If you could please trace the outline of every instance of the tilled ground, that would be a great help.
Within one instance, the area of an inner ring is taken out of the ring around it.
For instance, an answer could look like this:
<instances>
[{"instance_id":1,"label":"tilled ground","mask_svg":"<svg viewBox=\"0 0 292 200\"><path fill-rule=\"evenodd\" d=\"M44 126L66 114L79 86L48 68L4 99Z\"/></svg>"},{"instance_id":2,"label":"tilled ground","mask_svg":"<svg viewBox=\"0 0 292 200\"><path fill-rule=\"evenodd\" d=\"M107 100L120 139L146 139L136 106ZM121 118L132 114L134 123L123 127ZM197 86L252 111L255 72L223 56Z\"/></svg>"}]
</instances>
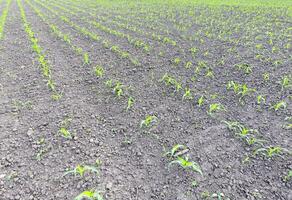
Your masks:
<instances>
[{"instance_id":1,"label":"tilled ground","mask_svg":"<svg viewBox=\"0 0 292 200\"><path fill-rule=\"evenodd\" d=\"M99 42L86 37L36 2L30 1L48 17L48 21L57 25L65 32L72 36L72 42L88 52L92 59L89 66L83 64L82 56L77 55L68 45L53 34L48 25L41 20L26 2L22 1L27 18L46 55L52 70L52 76L63 96L59 101L52 100L51 95L41 74L36 55L32 51L30 41L24 30L16 0L12 2L5 28L5 37L0 43L0 159L0 199L44 199L49 200L72 199L83 191L94 188L102 193L105 199L112 200L136 199L143 200L155 199L176 200L188 200L220 197L208 197L208 195L224 193L224 199L292 199L291 182L283 179L292 167L291 153L269 158L260 155L243 163L246 155L252 155L252 148L233 135L222 121L227 120L236 120L259 131L261 137L271 146L280 146L288 150L291 146L291 129L282 129L286 118L291 116L291 90L282 90L278 83L280 77L292 73L290 49L281 52L282 66L274 67L269 63L255 60L250 45L237 45L239 53L234 55L226 50L233 46L227 42L205 38L206 43L192 42L181 36L181 32L163 17L155 23L166 26L161 29L151 28L151 22L145 23L145 29L163 35L163 28L168 27L171 35L179 44L173 47L152 39L149 35L145 35L125 29L119 30L138 38L143 38L152 45L153 50L147 53L134 47L127 40L105 32L88 24L82 17L95 20L104 14L108 19L104 21L105 25L114 29L120 28L110 23L116 16L129 17L115 9L110 10L109 14L100 7L96 7L96 18L80 12L80 17L73 16L58 9L59 2L46 3L60 13L70 16L75 23L99 35L104 39L120 46L140 61L141 66L136 66L127 59L122 59ZM267 103L259 111L255 96L247 96L244 106L238 101L238 97L224 88L229 80L244 82L256 88L258 93L267 94ZM201 166L204 175L173 165L169 166L170 159L163 155L176 144L187 145L189 158ZM215 78L209 78L203 75L196 77L196 81L191 81L194 70L174 65L172 60L178 56L184 61L191 60L194 64L204 59L211 66L219 66L213 69ZM165 73L171 74L193 90L194 99L189 101L182 100L182 95L175 93L160 81ZM119 80L130 88L128 92L136 99L133 108L126 112L127 98L116 98L104 84L108 79ZM71 169L80 164L93 165L97 159L101 162L98 174L86 173L84 177L69 175L63 176L67 169ZM58 132L62 122L67 118L72 119L68 129L74 135L73 139L62 138ZM158 119L157 125L148 130L141 129L140 124L146 115L155 115ZM249 76L229 66L244 61L255 67ZM226 111L217 113L213 117L206 113L211 103L221 103L226 107ZM283 99L288 102L287 109L273 112L267 104ZM211 56L199 55L195 59L188 51L194 44L204 51L208 49ZM101 78L94 77L93 67L98 64L105 68L105 76ZM197 99L202 95L206 97L205 104L198 108ZM270 81L266 82L262 80L262 74L266 71L270 72ZM220 67L216 60L225 57L225 64ZM75 4L64 3L64 7L69 8ZM201 26L195 24L190 30L196 30ZM227 15L231 18L233 13L227 9ZM282 24L285 29L288 24Z\"/></svg>"}]
</instances>

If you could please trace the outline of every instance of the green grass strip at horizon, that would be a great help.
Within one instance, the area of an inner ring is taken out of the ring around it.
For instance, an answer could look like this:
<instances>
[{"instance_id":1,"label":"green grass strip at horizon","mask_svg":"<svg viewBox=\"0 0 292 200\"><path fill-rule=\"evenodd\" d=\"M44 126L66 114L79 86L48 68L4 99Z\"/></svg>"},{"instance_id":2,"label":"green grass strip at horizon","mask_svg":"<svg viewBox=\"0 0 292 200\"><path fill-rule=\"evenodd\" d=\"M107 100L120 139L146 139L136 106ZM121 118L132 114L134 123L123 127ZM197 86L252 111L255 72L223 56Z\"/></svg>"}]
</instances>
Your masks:
<instances>
[{"instance_id":1,"label":"green grass strip at horizon","mask_svg":"<svg viewBox=\"0 0 292 200\"><path fill-rule=\"evenodd\" d=\"M264 7L290 7L291 10L292 5L292 1L290 0L142 0L138 2L140 3L151 4L166 4L175 6L188 5L194 5L198 4L220 6L224 5L229 6L235 6ZM119 4L123 4L127 3L127 5L132 4L137 4L137 2L135 1L123 0L114 0L110 1L96 0L95 3L101 3L101 4L110 6Z\"/></svg>"}]
</instances>

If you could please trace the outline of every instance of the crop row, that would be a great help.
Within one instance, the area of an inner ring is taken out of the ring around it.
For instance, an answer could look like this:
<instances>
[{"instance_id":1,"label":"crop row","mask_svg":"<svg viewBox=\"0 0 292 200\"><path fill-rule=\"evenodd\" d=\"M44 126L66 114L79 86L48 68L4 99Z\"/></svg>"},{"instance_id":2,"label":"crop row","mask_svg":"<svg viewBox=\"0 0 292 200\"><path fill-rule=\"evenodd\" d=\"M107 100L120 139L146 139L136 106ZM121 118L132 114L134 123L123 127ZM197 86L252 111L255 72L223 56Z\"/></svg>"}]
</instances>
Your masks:
<instances>
[{"instance_id":1,"label":"crop row","mask_svg":"<svg viewBox=\"0 0 292 200\"><path fill-rule=\"evenodd\" d=\"M51 69L50 65L44 53L42 53L43 51L38 42L38 40L34 32L31 27L31 26L27 20L26 15L20 0L17 0L17 3L20 10L21 16L23 23L24 29L25 31L29 37L32 47L32 49L37 56L43 76L45 77L47 81L47 85L52 92L53 92L52 97L54 99L58 99L62 96L57 91L55 82L54 81L52 78Z\"/></svg>"},{"instance_id":2,"label":"crop row","mask_svg":"<svg viewBox=\"0 0 292 200\"><path fill-rule=\"evenodd\" d=\"M1 16L0 17L0 40L3 38L4 34L4 30L6 19L8 14L9 8L10 5L12 0L8 0L6 4L6 6L3 11ZM0 3L1 5L1 1Z\"/></svg>"}]
</instances>

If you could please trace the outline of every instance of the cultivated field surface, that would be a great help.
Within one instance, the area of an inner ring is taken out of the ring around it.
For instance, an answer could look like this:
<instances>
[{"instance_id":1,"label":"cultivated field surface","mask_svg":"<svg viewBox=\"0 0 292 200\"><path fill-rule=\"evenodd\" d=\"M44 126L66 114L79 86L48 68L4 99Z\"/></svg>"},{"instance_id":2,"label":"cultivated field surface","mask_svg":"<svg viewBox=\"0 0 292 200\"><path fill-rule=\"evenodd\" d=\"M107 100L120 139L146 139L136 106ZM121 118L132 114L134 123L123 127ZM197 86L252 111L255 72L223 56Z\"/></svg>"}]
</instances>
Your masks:
<instances>
[{"instance_id":1,"label":"cultivated field surface","mask_svg":"<svg viewBox=\"0 0 292 200\"><path fill-rule=\"evenodd\" d=\"M205 200L292 200L292 2L287 0L239 0L235 1L201 0L162 1L144 0L0 0L0 200Z\"/></svg>"}]
</instances>

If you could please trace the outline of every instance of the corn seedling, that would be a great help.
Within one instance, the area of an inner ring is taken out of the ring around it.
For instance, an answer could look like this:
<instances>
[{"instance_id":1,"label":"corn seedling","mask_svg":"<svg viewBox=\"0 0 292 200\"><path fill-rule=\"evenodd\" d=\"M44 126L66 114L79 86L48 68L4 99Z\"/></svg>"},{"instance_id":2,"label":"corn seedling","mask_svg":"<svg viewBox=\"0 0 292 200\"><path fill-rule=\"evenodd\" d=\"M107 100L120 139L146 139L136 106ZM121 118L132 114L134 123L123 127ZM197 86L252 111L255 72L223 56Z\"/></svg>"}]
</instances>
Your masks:
<instances>
[{"instance_id":1,"label":"corn seedling","mask_svg":"<svg viewBox=\"0 0 292 200\"><path fill-rule=\"evenodd\" d=\"M47 85L51 91L55 91L56 87L55 88L55 83L52 79L48 79L47 84Z\"/></svg>"},{"instance_id":2,"label":"corn seedling","mask_svg":"<svg viewBox=\"0 0 292 200\"><path fill-rule=\"evenodd\" d=\"M239 101L242 102L242 99L246 96L247 96L251 93L255 92L257 90L249 88L248 87L246 84L240 84L233 81L229 81L227 85L227 90L233 89L233 90L235 94L240 96Z\"/></svg>"},{"instance_id":3,"label":"corn seedling","mask_svg":"<svg viewBox=\"0 0 292 200\"><path fill-rule=\"evenodd\" d=\"M289 151L279 146L271 146L269 147L260 148L256 150L255 149L254 155L256 155L260 153L261 154L268 157L269 158L275 157L278 156L282 157L281 156L282 154L286 152L290 152Z\"/></svg>"},{"instance_id":4,"label":"corn seedling","mask_svg":"<svg viewBox=\"0 0 292 200\"><path fill-rule=\"evenodd\" d=\"M115 86L113 88L113 93L119 98L124 94L123 87L123 86L119 81L117 82L116 82Z\"/></svg>"},{"instance_id":5,"label":"corn seedling","mask_svg":"<svg viewBox=\"0 0 292 200\"><path fill-rule=\"evenodd\" d=\"M13 100L12 103L13 110L15 110L17 112L23 109L32 109L32 103L31 101L27 101L25 102L17 100Z\"/></svg>"},{"instance_id":6,"label":"corn seedling","mask_svg":"<svg viewBox=\"0 0 292 200\"><path fill-rule=\"evenodd\" d=\"M142 120L140 124L140 128L148 128L154 124L158 122L158 118L156 116L152 115L147 115L149 116L146 116L144 120Z\"/></svg>"},{"instance_id":7,"label":"corn seedling","mask_svg":"<svg viewBox=\"0 0 292 200\"><path fill-rule=\"evenodd\" d=\"M258 132L257 130L248 128L238 122L227 121L223 121L227 126L228 129L233 132L235 136L237 136L245 141L249 146L256 145L262 146L265 141L260 139L258 139L254 136L259 133Z\"/></svg>"},{"instance_id":8,"label":"corn seedling","mask_svg":"<svg viewBox=\"0 0 292 200\"><path fill-rule=\"evenodd\" d=\"M214 76L215 78L214 73L213 71L210 67L207 71L205 76L210 78L214 78Z\"/></svg>"},{"instance_id":9,"label":"corn seedling","mask_svg":"<svg viewBox=\"0 0 292 200\"><path fill-rule=\"evenodd\" d=\"M225 107L221 104L219 103L213 103L215 104L210 104L209 107L209 109L207 113L210 115L212 115L216 112L221 111L226 111Z\"/></svg>"},{"instance_id":10,"label":"corn seedling","mask_svg":"<svg viewBox=\"0 0 292 200\"><path fill-rule=\"evenodd\" d=\"M193 96L191 92L190 88L185 88L185 92L182 98L184 100L192 100L193 98Z\"/></svg>"},{"instance_id":11,"label":"corn seedling","mask_svg":"<svg viewBox=\"0 0 292 200\"><path fill-rule=\"evenodd\" d=\"M186 69L190 69L193 64L192 65L192 61L191 63L190 61L186 63L185 66Z\"/></svg>"},{"instance_id":12,"label":"corn seedling","mask_svg":"<svg viewBox=\"0 0 292 200\"><path fill-rule=\"evenodd\" d=\"M258 95L257 98L257 104L260 105L267 103L266 102L266 97L262 95Z\"/></svg>"},{"instance_id":13,"label":"corn seedling","mask_svg":"<svg viewBox=\"0 0 292 200\"><path fill-rule=\"evenodd\" d=\"M265 82L266 81L267 82L269 80L270 76L268 72L266 72L262 74L262 76Z\"/></svg>"},{"instance_id":14,"label":"corn seedling","mask_svg":"<svg viewBox=\"0 0 292 200\"><path fill-rule=\"evenodd\" d=\"M200 196L201 196L202 199L207 199L211 196L210 195L209 191L203 191Z\"/></svg>"},{"instance_id":15,"label":"corn seedling","mask_svg":"<svg viewBox=\"0 0 292 200\"><path fill-rule=\"evenodd\" d=\"M179 92L180 88L181 90L182 88L181 82L180 84L175 78L171 76L166 73L167 74L163 74L165 75L163 76L161 81L163 81L164 82L166 86L170 86L174 88L176 92Z\"/></svg>"},{"instance_id":16,"label":"corn seedling","mask_svg":"<svg viewBox=\"0 0 292 200\"><path fill-rule=\"evenodd\" d=\"M88 53L84 53L83 56L83 60L85 65L89 65L90 63L89 57Z\"/></svg>"},{"instance_id":17,"label":"corn seedling","mask_svg":"<svg viewBox=\"0 0 292 200\"><path fill-rule=\"evenodd\" d=\"M111 79L110 79L106 81L105 84L108 88L112 89L113 94L117 97L119 98L123 96L124 94L124 90L125 86L120 82L118 81L114 81Z\"/></svg>"},{"instance_id":18,"label":"corn seedling","mask_svg":"<svg viewBox=\"0 0 292 200\"><path fill-rule=\"evenodd\" d=\"M174 60L172 61L174 65L178 66L180 64L181 60L180 58L174 58Z\"/></svg>"},{"instance_id":19,"label":"corn seedling","mask_svg":"<svg viewBox=\"0 0 292 200\"><path fill-rule=\"evenodd\" d=\"M129 108L130 110L133 105L135 101L136 100L132 97L129 97L127 103L127 107L126 109L128 112Z\"/></svg>"},{"instance_id":20,"label":"corn seedling","mask_svg":"<svg viewBox=\"0 0 292 200\"><path fill-rule=\"evenodd\" d=\"M210 96L211 100L212 98L213 100L218 98L219 96L219 94L215 93L216 94L211 94Z\"/></svg>"},{"instance_id":21,"label":"corn seedling","mask_svg":"<svg viewBox=\"0 0 292 200\"><path fill-rule=\"evenodd\" d=\"M245 63L241 64L236 64L235 67L240 70L241 70L246 74L250 74L252 71L252 67L248 64Z\"/></svg>"},{"instance_id":22,"label":"corn seedling","mask_svg":"<svg viewBox=\"0 0 292 200\"><path fill-rule=\"evenodd\" d=\"M104 75L104 71L103 67L99 66L96 66L94 70L95 74L98 78L102 77Z\"/></svg>"},{"instance_id":23,"label":"corn seedling","mask_svg":"<svg viewBox=\"0 0 292 200\"><path fill-rule=\"evenodd\" d=\"M38 161L42 160L43 156L47 153L48 153L50 149L46 147L43 147L37 152L36 159Z\"/></svg>"},{"instance_id":24,"label":"corn seedling","mask_svg":"<svg viewBox=\"0 0 292 200\"><path fill-rule=\"evenodd\" d=\"M61 126L59 130L59 134L61 134L61 136L67 139L72 139L72 136L69 130L68 129L68 128L70 124L72 119L68 118L67 118L61 122Z\"/></svg>"},{"instance_id":25,"label":"corn seedling","mask_svg":"<svg viewBox=\"0 0 292 200\"><path fill-rule=\"evenodd\" d=\"M289 170L287 175L282 179L286 182L288 182L290 179L291 181L292 175L292 170Z\"/></svg>"},{"instance_id":26,"label":"corn seedling","mask_svg":"<svg viewBox=\"0 0 292 200\"><path fill-rule=\"evenodd\" d=\"M194 47L192 47L191 49L190 47L190 51L194 56L198 51L198 49Z\"/></svg>"},{"instance_id":27,"label":"corn seedling","mask_svg":"<svg viewBox=\"0 0 292 200\"><path fill-rule=\"evenodd\" d=\"M276 103L269 108L271 109L275 109L273 110L277 111L281 109L286 109L287 105L287 103L283 100L281 101L280 101L277 103Z\"/></svg>"},{"instance_id":28,"label":"corn seedling","mask_svg":"<svg viewBox=\"0 0 292 200\"><path fill-rule=\"evenodd\" d=\"M214 193L210 196L213 198L217 198L217 200L224 200L222 199L226 196L222 193L218 192L219 193Z\"/></svg>"},{"instance_id":29,"label":"corn seedling","mask_svg":"<svg viewBox=\"0 0 292 200\"><path fill-rule=\"evenodd\" d=\"M72 139L72 135L71 134L67 129L68 128L62 127L59 129L59 133L60 133L62 137L69 139Z\"/></svg>"},{"instance_id":30,"label":"corn seedling","mask_svg":"<svg viewBox=\"0 0 292 200\"><path fill-rule=\"evenodd\" d=\"M191 185L194 189L195 188L198 186L198 182L195 180L194 179L191 183Z\"/></svg>"},{"instance_id":31,"label":"corn seedling","mask_svg":"<svg viewBox=\"0 0 292 200\"><path fill-rule=\"evenodd\" d=\"M110 79L106 81L105 84L107 87L111 88L113 84L113 80L111 79Z\"/></svg>"},{"instance_id":32,"label":"corn seedling","mask_svg":"<svg viewBox=\"0 0 292 200\"><path fill-rule=\"evenodd\" d=\"M56 101L62 98L63 94L61 93L54 92L51 96L51 98L55 101Z\"/></svg>"},{"instance_id":33,"label":"corn seedling","mask_svg":"<svg viewBox=\"0 0 292 200\"><path fill-rule=\"evenodd\" d=\"M163 39L163 43L169 44L173 46L176 46L176 42L173 40L167 37L164 37Z\"/></svg>"},{"instance_id":34,"label":"corn seedling","mask_svg":"<svg viewBox=\"0 0 292 200\"><path fill-rule=\"evenodd\" d=\"M200 108L204 103L205 101L205 98L206 97L202 96L198 99L197 103Z\"/></svg>"},{"instance_id":35,"label":"corn seedling","mask_svg":"<svg viewBox=\"0 0 292 200\"><path fill-rule=\"evenodd\" d=\"M282 91L283 90L289 88L292 86L291 80L288 76L284 76L279 83L280 83Z\"/></svg>"},{"instance_id":36,"label":"corn seedling","mask_svg":"<svg viewBox=\"0 0 292 200\"><path fill-rule=\"evenodd\" d=\"M202 175L203 175L202 171L200 167L196 162L190 161L189 162L189 158L187 156L183 158L178 156L176 159L169 163L169 166L174 164L178 164L179 165L184 169L191 169L193 171L200 173Z\"/></svg>"},{"instance_id":37,"label":"corn seedling","mask_svg":"<svg viewBox=\"0 0 292 200\"><path fill-rule=\"evenodd\" d=\"M78 176L83 177L86 172L92 172L98 174L98 170L96 166L81 165L77 165L73 170L70 170L64 173L64 176L70 174L74 174L75 176L80 175Z\"/></svg>"},{"instance_id":38,"label":"corn seedling","mask_svg":"<svg viewBox=\"0 0 292 200\"><path fill-rule=\"evenodd\" d=\"M288 124L284 125L283 128L288 129L292 129L292 117L286 117L285 120L286 122L287 120Z\"/></svg>"},{"instance_id":39,"label":"corn seedling","mask_svg":"<svg viewBox=\"0 0 292 200\"><path fill-rule=\"evenodd\" d=\"M103 198L101 194L100 193L100 192L93 190L87 190L85 191L84 191L78 195L78 196L73 199L76 200L82 200L86 199L91 200L103 200Z\"/></svg>"}]
</instances>

